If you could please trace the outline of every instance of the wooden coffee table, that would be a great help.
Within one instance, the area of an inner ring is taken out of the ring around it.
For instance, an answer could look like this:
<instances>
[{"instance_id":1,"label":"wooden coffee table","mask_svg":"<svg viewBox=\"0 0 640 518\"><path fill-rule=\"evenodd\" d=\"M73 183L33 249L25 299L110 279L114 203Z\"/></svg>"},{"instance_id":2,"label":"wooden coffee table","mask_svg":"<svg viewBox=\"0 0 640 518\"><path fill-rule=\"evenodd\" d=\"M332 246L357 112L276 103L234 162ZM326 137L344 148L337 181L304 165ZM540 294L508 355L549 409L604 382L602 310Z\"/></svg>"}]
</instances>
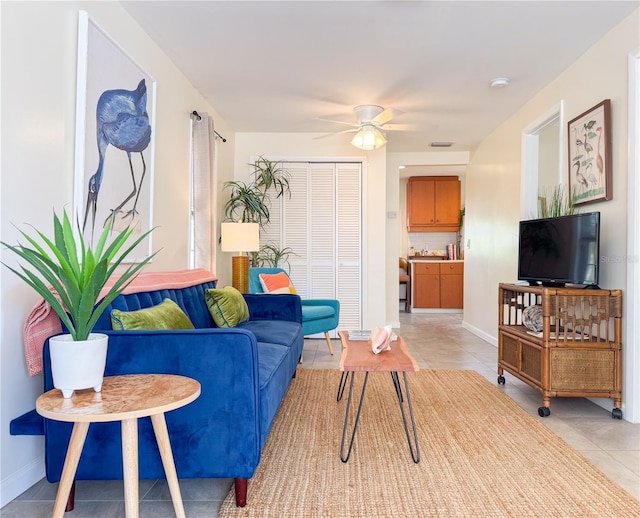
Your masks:
<instances>
[{"instance_id":1,"label":"wooden coffee table","mask_svg":"<svg viewBox=\"0 0 640 518\"><path fill-rule=\"evenodd\" d=\"M181 518L185 515L165 419L164 413L182 407L195 400L201 393L200 383L188 377L173 375L147 374L105 377L101 392L90 390L76 391L71 398L64 399L60 390L55 389L42 394L36 401L36 411L47 419L74 423L73 429L52 514L56 518L63 516L90 423L99 422L121 421L125 509L127 518L138 516L138 418L150 416L157 441L176 515Z\"/></svg>"},{"instance_id":2,"label":"wooden coffee table","mask_svg":"<svg viewBox=\"0 0 640 518\"><path fill-rule=\"evenodd\" d=\"M391 350L376 354L372 352L371 341L360 340L351 342L348 338L348 332L340 331L339 335L342 343L342 355L340 361L340 368L342 374L338 391L337 400L341 401L350 373L351 378L344 422L340 452L341 462L347 462L351 454L364 399L368 379L370 372L390 372L400 407L406 436L412 458L415 464L420 462L420 453L416 428L407 377L407 372L415 372L419 370L418 365L406 349L406 345L402 337L398 336L396 340L391 342ZM344 454L345 443L356 372L365 372L365 377L347 453ZM405 408L405 396L411 422L413 435L413 445L408 426ZM398 372L402 372L405 390L403 394Z\"/></svg>"}]
</instances>

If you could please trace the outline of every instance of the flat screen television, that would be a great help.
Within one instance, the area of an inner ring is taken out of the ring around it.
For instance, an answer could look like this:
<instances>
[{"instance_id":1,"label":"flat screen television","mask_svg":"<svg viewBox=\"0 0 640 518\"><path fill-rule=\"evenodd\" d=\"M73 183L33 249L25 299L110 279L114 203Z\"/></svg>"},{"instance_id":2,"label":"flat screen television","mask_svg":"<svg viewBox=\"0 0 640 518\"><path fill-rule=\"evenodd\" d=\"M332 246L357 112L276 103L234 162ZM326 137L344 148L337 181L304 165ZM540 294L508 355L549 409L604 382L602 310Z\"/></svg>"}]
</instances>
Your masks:
<instances>
[{"instance_id":1,"label":"flat screen television","mask_svg":"<svg viewBox=\"0 0 640 518\"><path fill-rule=\"evenodd\" d=\"M561 286L568 284L582 285L597 288L599 275L600 212L592 212L566 216L520 221L519 229L518 280L528 281L530 285Z\"/></svg>"}]
</instances>

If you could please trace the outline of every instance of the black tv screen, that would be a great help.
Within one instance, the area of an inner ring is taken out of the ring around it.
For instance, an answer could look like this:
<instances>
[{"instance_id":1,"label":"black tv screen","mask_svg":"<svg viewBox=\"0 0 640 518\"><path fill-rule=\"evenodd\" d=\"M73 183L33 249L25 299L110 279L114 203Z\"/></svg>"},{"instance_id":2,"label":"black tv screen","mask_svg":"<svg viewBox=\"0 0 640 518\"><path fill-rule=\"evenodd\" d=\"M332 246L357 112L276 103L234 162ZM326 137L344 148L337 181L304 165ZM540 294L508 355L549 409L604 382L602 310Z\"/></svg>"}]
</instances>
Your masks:
<instances>
[{"instance_id":1,"label":"black tv screen","mask_svg":"<svg viewBox=\"0 0 640 518\"><path fill-rule=\"evenodd\" d=\"M600 212L593 212L566 216L520 221L519 233L518 279L528 281L532 286L541 283L544 286L562 286L570 284L597 286L599 279L599 256Z\"/></svg>"}]
</instances>

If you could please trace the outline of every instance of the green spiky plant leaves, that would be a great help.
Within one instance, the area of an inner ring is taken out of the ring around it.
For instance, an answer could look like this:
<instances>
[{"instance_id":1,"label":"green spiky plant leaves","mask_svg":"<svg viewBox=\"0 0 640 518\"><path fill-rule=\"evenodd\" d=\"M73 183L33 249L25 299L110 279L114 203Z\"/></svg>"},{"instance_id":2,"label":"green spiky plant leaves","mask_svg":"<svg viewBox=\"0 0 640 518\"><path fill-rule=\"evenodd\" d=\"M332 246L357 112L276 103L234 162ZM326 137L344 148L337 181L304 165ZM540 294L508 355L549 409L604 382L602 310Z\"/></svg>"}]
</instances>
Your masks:
<instances>
[{"instance_id":1,"label":"green spiky plant leaves","mask_svg":"<svg viewBox=\"0 0 640 518\"><path fill-rule=\"evenodd\" d=\"M252 253L253 256L251 265L263 267L267 266L272 267L282 267L286 265L287 270L290 270L289 257L291 255L296 255L290 247L279 249L275 243L271 242L266 244L257 252Z\"/></svg>"},{"instance_id":2,"label":"green spiky plant leaves","mask_svg":"<svg viewBox=\"0 0 640 518\"><path fill-rule=\"evenodd\" d=\"M276 199L289 192L289 172L278 165L278 162L273 162L261 156L250 166L253 167L254 179L250 184L239 181L226 182L224 187L230 190L230 197L225 204L224 209L225 216L228 220L259 223L261 227L269 223L270 217L269 211L271 196L275 195Z\"/></svg>"},{"instance_id":3,"label":"green spiky plant leaves","mask_svg":"<svg viewBox=\"0 0 640 518\"><path fill-rule=\"evenodd\" d=\"M575 202L576 196L574 191L568 192L564 185L560 184L549 188L540 188L539 193L539 209L538 218L556 217L575 214L576 210Z\"/></svg>"},{"instance_id":4,"label":"green spiky plant leaves","mask_svg":"<svg viewBox=\"0 0 640 518\"><path fill-rule=\"evenodd\" d=\"M139 262L128 266L100 301L100 293L108 281L132 250L148 236L153 229L144 233L127 246L126 245L134 230L131 226L118 233L111 243L107 245L113 222L111 218L105 226L93 250L85 240L78 224L75 231L65 210L61 219L54 213L54 236L52 240L38 230L34 231L43 244L23 231L19 231L29 245L23 244L12 245L1 243L26 263L20 265L20 270L2 263L30 286L48 303L64 324L75 342L86 340L100 316L111 302L128 286L147 263L154 257L155 253Z\"/></svg>"}]
</instances>

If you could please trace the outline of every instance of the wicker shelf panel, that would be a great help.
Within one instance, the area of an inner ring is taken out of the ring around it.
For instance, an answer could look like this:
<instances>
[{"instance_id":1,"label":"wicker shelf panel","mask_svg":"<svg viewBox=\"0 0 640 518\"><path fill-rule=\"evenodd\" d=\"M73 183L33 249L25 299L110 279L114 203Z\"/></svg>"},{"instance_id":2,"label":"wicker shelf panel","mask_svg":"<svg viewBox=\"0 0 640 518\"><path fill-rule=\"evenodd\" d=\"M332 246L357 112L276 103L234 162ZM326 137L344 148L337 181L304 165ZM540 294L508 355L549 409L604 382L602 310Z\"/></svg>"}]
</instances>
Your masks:
<instances>
[{"instance_id":1,"label":"wicker shelf panel","mask_svg":"<svg viewBox=\"0 0 640 518\"><path fill-rule=\"evenodd\" d=\"M501 359L508 364L512 366L517 368L518 364L518 340L508 335L502 335L502 350Z\"/></svg>"},{"instance_id":2,"label":"wicker shelf panel","mask_svg":"<svg viewBox=\"0 0 640 518\"><path fill-rule=\"evenodd\" d=\"M550 363L551 367L551 390L601 391L615 391L615 379L613 366L615 361L614 351L600 350L570 350L556 349L551 351Z\"/></svg>"}]
</instances>

